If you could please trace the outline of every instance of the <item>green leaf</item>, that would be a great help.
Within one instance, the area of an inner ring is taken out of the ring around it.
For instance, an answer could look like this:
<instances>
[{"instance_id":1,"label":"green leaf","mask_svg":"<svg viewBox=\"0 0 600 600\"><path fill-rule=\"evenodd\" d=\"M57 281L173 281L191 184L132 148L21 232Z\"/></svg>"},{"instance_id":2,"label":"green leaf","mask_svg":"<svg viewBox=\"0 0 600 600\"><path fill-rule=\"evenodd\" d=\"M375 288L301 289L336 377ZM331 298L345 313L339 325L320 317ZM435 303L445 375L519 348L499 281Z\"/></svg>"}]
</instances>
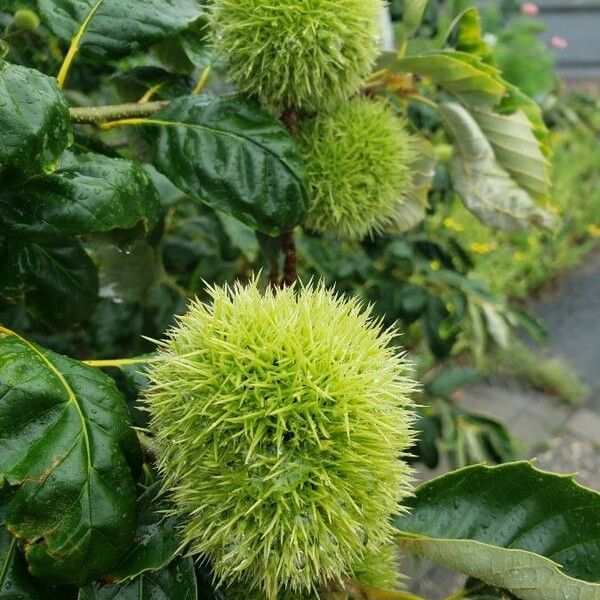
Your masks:
<instances>
[{"instance_id":1,"label":"green leaf","mask_svg":"<svg viewBox=\"0 0 600 600\"><path fill-rule=\"evenodd\" d=\"M462 13L455 24L456 46L457 50L462 52L480 57L485 62L491 62L493 53L489 45L484 41L480 15L479 10L473 7L466 10Z\"/></svg>"},{"instance_id":2,"label":"green leaf","mask_svg":"<svg viewBox=\"0 0 600 600\"><path fill-rule=\"evenodd\" d=\"M137 525L133 545L121 561L103 580L114 582L121 582L132 579L148 571L157 571L167 566L174 558L181 545L181 540L178 527L178 518L163 514L169 505L164 498L160 498L160 484L158 483L145 489L138 499L137 504Z\"/></svg>"},{"instance_id":3,"label":"green leaf","mask_svg":"<svg viewBox=\"0 0 600 600\"><path fill-rule=\"evenodd\" d=\"M255 233L251 228L232 216L221 212L215 212L222 226L232 245L243 253L246 259L250 262L255 262L260 252L260 246Z\"/></svg>"},{"instance_id":4,"label":"green leaf","mask_svg":"<svg viewBox=\"0 0 600 600\"><path fill-rule=\"evenodd\" d=\"M158 194L159 200L161 204L165 209L176 204L185 197L184 193L178 188L164 175L156 170L156 169L151 163L144 163L142 167L153 183Z\"/></svg>"},{"instance_id":5,"label":"green leaf","mask_svg":"<svg viewBox=\"0 0 600 600\"><path fill-rule=\"evenodd\" d=\"M146 241L138 237L121 244L110 242L105 239L88 243L86 247L91 254L97 267L100 287L99 294L101 298L110 298L118 302L137 302L142 301L161 274L162 266L157 256L156 250Z\"/></svg>"},{"instance_id":6,"label":"green leaf","mask_svg":"<svg viewBox=\"0 0 600 600\"><path fill-rule=\"evenodd\" d=\"M549 197L551 184L551 166L543 151L542 145L536 136L531 122L525 112L521 109L511 114L500 114L492 110L473 107L470 111L492 147L497 161L511 176L519 185L537 199L544 200Z\"/></svg>"},{"instance_id":7,"label":"green leaf","mask_svg":"<svg viewBox=\"0 0 600 600\"><path fill-rule=\"evenodd\" d=\"M504 82L509 93L502 100L496 111L502 114L509 115L519 110L523 111L530 122L533 133L540 144L541 150L545 157L551 156L552 152L549 136L549 131L545 123L541 107L531 98L524 93L518 88L510 83Z\"/></svg>"},{"instance_id":8,"label":"green leaf","mask_svg":"<svg viewBox=\"0 0 600 600\"><path fill-rule=\"evenodd\" d=\"M54 169L61 154L72 141L72 133L69 120L68 103L58 88L55 80L33 69L0 61L0 153L0 189L41 172L49 172Z\"/></svg>"},{"instance_id":9,"label":"green leaf","mask_svg":"<svg viewBox=\"0 0 600 600\"><path fill-rule=\"evenodd\" d=\"M110 0L38 0L39 11L43 22L62 40L69 41L78 36L77 46L95 55L106 57L113 57L131 54L176 32L185 28L202 14L202 2L197 0Z\"/></svg>"},{"instance_id":10,"label":"green leaf","mask_svg":"<svg viewBox=\"0 0 600 600\"><path fill-rule=\"evenodd\" d=\"M218 210L232 215L250 227L274 235L290 230L303 220L307 208L306 177L304 166L295 149L292 139L282 125L256 105L240 98L217 98L208 94L175 100L151 118L139 120L138 124L145 126L145 131L154 144L154 163L156 168L187 194Z\"/></svg>"},{"instance_id":11,"label":"green leaf","mask_svg":"<svg viewBox=\"0 0 600 600\"><path fill-rule=\"evenodd\" d=\"M487 324L487 328L493 340L502 348L508 348L510 344L511 336L509 324L501 313L500 313L495 306L489 303L483 303L481 308Z\"/></svg>"},{"instance_id":12,"label":"green leaf","mask_svg":"<svg viewBox=\"0 0 600 600\"><path fill-rule=\"evenodd\" d=\"M456 103L440 104L440 112L446 128L455 142L456 150L451 160L451 174L453 185L467 208L484 223L492 227L508 230L523 229L533 224L550 229L554 223L553 217L537 206L525 190L521 189L517 184L498 163L491 146L475 120L466 109Z\"/></svg>"},{"instance_id":13,"label":"green leaf","mask_svg":"<svg viewBox=\"0 0 600 600\"><path fill-rule=\"evenodd\" d=\"M0 295L13 300L24 299L29 310L38 317L54 324L79 322L88 316L95 304L98 293L98 279L95 266L78 241L69 240L43 245L32 242L21 242L16 240L6 239L0 243Z\"/></svg>"},{"instance_id":14,"label":"green leaf","mask_svg":"<svg viewBox=\"0 0 600 600\"><path fill-rule=\"evenodd\" d=\"M127 583L107 586L91 585L81 589L78 600L197 600L197 585L193 562L191 558L173 560L166 568L158 571L145 573Z\"/></svg>"},{"instance_id":15,"label":"green leaf","mask_svg":"<svg viewBox=\"0 0 600 600\"><path fill-rule=\"evenodd\" d=\"M428 77L447 91L454 94L467 104L472 105L492 107L498 104L506 93L506 87L500 79L498 70L484 63L477 57L465 53L453 51L443 51L425 53L400 59L394 62L391 68L396 71L409 72Z\"/></svg>"},{"instance_id":16,"label":"green leaf","mask_svg":"<svg viewBox=\"0 0 600 600\"><path fill-rule=\"evenodd\" d=\"M290 230L303 220L307 208L306 175L303 164L288 133L281 124L254 104L240 98L223 97L219 98L204 94L176 100L150 118L137 120L154 146L154 163L156 168L187 194L204 202L215 209L232 215L250 227L274 235Z\"/></svg>"},{"instance_id":17,"label":"green leaf","mask_svg":"<svg viewBox=\"0 0 600 600\"><path fill-rule=\"evenodd\" d=\"M14 536L25 542L25 554L31 574L54 583L82 583L101 575L121 557L132 541L135 525L135 492L131 470L137 466L139 448L124 401L111 378L97 370L42 348L6 330L9 334L0 341L0 474L10 485L19 487L7 507L7 527Z\"/></svg>"},{"instance_id":18,"label":"green leaf","mask_svg":"<svg viewBox=\"0 0 600 600\"><path fill-rule=\"evenodd\" d=\"M404 0L402 11L403 11L402 26L403 30L406 35L411 36L418 30L422 22L425 9L426 9L429 0Z\"/></svg>"},{"instance_id":19,"label":"green leaf","mask_svg":"<svg viewBox=\"0 0 600 600\"><path fill-rule=\"evenodd\" d=\"M130 161L90 153L68 156L57 171L51 175L32 179L18 191L0 196L0 226L11 235L17 235L19 239L52 240L89 233L132 228L139 222L143 222L147 231L155 226L161 214L161 210L154 185L142 168Z\"/></svg>"},{"instance_id":20,"label":"green leaf","mask_svg":"<svg viewBox=\"0 0 600 600\"><path fill-rule=\"evenodd\" d=\"M394 519L399 545L414 553L481 580L491 585L506 589L522 600L599 600L600 594L600 494L577 485L570 476L554 475L537 470L530 463L520 462L493 467L481 466L468 467L433 480L419 487L414 497L406 502L408 513Z\"/></svg>"},{"instance_id":21,"label":"green leaf","mask_svg":"<svg viewBox=\"0 0 600 600\"><path fill-rule=\"evenodd\" d=\"M64 600L68 597L68 593L65 589L48 585L34 578L28 573L26 562L19 547L18 541L8 533L5 526L6 520L6 507L9 497L8 492L0 493L0 599L5 600Z\"/></svg>"},{"instance_id":22,"label":"green leaf","mask_svg":"<svg viewBox=\"0 0 600 600\"><path fill-rule=\"evenodd\" d=\"M470 367L450 367L437 374L429 381L425 385L425 389L427 393L433 396L446 397L458 390L474 383L482 378L482 374L477 369Z\"/></svg>"}]
</instances>

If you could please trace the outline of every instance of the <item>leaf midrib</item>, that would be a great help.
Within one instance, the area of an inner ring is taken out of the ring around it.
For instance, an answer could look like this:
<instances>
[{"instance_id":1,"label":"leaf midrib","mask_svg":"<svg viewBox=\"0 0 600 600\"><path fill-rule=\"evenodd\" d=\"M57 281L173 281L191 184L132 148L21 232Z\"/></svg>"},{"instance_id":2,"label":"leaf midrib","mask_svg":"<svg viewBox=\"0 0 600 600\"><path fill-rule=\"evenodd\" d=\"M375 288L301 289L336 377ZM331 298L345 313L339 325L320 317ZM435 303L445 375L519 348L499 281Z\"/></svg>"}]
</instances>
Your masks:
<instances>
[{"instance_id":1,"label":"leaf midrib","mask_svg":"<svg viewBox=\"0 0 600 600\"><path fill-rule=\"evenodd\" d=\"M16 538L12 537L8 551L6 555L6 558L2 566L2 570L0 572L0 592L4 584L6 576L7 575L10 561L14 553L16 546Z\"/></svg>"},{"instance_id":2,"label":"leaf midrib","mask_svg":"<svg viewBox=\"0 0 600 600\"><path fill-rule=\"evenodd\" d=\"M252 138L236 134L222 129L218 129L197 123L191 123L183 121L177 121L173 120L169 121L149 118L145 118L136 120L138 125L152 125L166 127L176 127L178 126L188 128L204 130L216 136L220 135L234 139L238 141L251 144L259 148L263 151L274 157L281 162L293 177L300 183L298 176L293 167L281 156L277 154L267 146L258 142Z\"/></svg>"},{"instance_id":3,"label":"leaf midrib","mask_svg":"<svg viewBox=\"0 0 600 600\"><path fill-rule=\"evenodd\" d=\"M91 21L100 7L104 2L104 0L98 0L94 6L90 10L82 22L72 40L72 44L79 48L80 43L88 28Z\"/></svg>"}]
</instances>

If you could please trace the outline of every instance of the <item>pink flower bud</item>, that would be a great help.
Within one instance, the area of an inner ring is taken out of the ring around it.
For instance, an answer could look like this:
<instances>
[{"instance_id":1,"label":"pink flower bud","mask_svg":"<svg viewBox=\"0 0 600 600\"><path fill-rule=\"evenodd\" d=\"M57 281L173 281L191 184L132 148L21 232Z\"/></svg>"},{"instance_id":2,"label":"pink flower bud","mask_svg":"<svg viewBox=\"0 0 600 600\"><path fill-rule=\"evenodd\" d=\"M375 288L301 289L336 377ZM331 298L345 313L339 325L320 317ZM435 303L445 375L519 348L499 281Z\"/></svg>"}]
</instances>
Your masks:
<instances>
[{"instance_id":1,"label":"pink flower bud","mask_svg":"<svg viewBox=\"0 0 600 600\"><path fill-rule=\"evenodd\" d=\"M561 50L568 48L569 44L568 40L563 37L559 36L553 36L550 41L551 46L556 49Z\"/></svg>"},{"instance_id":2,"label":"pink flower bud","mask_svg":"<svg viewBox=\"0 0 600 600\"><path fill-rule=\"evenodd\" d=\"M538 15L540 11L539 7L535 4L533 3L527 2L522 4L521 5L521 13L525 15L532 16L536 16Z\"/></svg>"}]
</instances>

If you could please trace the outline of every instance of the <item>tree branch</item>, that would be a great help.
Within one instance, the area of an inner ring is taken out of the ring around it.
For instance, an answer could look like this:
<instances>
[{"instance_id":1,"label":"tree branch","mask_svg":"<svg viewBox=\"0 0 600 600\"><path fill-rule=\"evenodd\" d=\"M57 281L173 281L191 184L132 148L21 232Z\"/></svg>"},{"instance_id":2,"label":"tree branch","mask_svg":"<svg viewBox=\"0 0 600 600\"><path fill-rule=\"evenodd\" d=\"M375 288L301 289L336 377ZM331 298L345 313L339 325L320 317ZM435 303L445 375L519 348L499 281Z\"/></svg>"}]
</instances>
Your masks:
<instances>
[{"instance_id":1,"label":"tree branch","mask_svg":"<svg viewBox=\"0 0 600 600\"><path fill-rule=\"evenodd\" d=\"M298 278L297 269L297 257L296 248L293 231L289 231L282 235L282 250L283 248L285 258L284 263L284 270L282 286L290 286L294 284Z\"/></svg>"},{"instance_id":2,"label":"tree branch","mask_svg":"<svg viewBox=\"0 0 600 600\"><path fill-rule=\"evenodd\" d=\"M96 107L81 107L69 109L71 122L81 124L98 124L109 121L130 118L150 116L167 105L169 101L154 101L156 102L134 103Z\"/></svg>"}]
</instances>

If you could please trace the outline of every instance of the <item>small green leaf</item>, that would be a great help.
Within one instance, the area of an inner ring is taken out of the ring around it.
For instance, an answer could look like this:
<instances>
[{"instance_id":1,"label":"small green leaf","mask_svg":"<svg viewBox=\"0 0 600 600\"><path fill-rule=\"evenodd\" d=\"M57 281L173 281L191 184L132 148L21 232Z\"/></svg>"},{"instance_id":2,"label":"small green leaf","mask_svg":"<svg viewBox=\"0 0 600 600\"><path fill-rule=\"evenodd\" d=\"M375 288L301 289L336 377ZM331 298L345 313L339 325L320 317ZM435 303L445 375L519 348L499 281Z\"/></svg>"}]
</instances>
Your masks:
<instances>
[{"instance_id":1,"label":"small green leaf","mask_svg":"<svg viewBox=\"0 0 600 600\"><path fill-rule=\"evenodd\" d=\"M130 229L142 220L147 231L155 226L161 214L161 210L154 185L144 171L133 162L89 153L78 155L67 155L58 170L51 175L32 179L17 192L0 195L0 226L11 235L37 241L62 239L68 236L109 231L115 229Z\"/></svg>"},{"instance_id":2,"label":"small green leaf","mask_svg":"<svg viewBox=\"0 0 600 600\"><path fill-rule=\"evenodd\" d=\"M0 339L0 476L17 489L7 508L7 528L14 536L25 542L25 554L31 574L54 583L83 583L103 574L119 560L132 541L135 525L135 493L131 470L137 466L139 448L135 434L131 428L126 406L112 379L100 371L44 349L12 333Z\"/></svg>"},{"instance_id":3,"label":"small green leaf","mask_svg":"<svg viewBox=\"0 0 600 600\"><path fill-rule=\"evenodd\" d=\"M465 10L455 24L456 44L457 50L480 57L485 62L491 62L493 53L489 45L484 41L480 15L479 10L473 7Z\"/></svg>"},{"instance_id":4,"label":"small green leaf","mask_svg":"<svg viewBox=\"0 0 600 600\"><path fill-rule=\"evenodd\" d=\"M410 551L492 585L506 589L522 600L598 600L600 596L600 494L577 485L570 476L554 475L537 470L530 463L521 462L492 467L478 465L447 474L420 486L413 497L406 502L408 513L395 518L394 525L398 531L397 540L400 546Z\"/></svg>"},{"instance_id":5,"label":"small green leaf","mask_svg":"<svg viewBox=\"0 0 600 600\"><path fill-rule=\"evenodd\" d=\"M302 221L307 209L306 176L303 164L288 133L281 124L254 104L240 98L217 98L207 94L175 100L151 118L138 120L138 124L144 126L144 132L154 145L154 163L156 168L187 194L204 202L216 210L231 214L247 225L273 235L290 230Z\"/></svg>"},{"instance_id":6,"label":"small green leaf","mask_svg":"<svg viewBox=\"0 0 600 600\"><path fill-rule=\"evenodd\" d=\"M58 88L55 80L35 70L18 65L12 65L0 59L0 189L39 173L53 171L61 154L73 140L69 119L68 103Z\"/></svg>"},{"instance_id":7,"label":"small green leaf","mask_svg":"<svg viewBox=\"0 0 600 600\"><path fill-rule=\"evenodd\" d=\"M43 22L62 40L69 41L78 36L77 46L89 52L102 57L115 57L133 53L172 34L185 28L202 14L202 2L197 0L110 0L38 0L39 11Z\"/></svg>"},{"instance_id":8,"label":"small green leaf","mask_svg":"<svg viewBox=\"0 0 600 600\"><path fill-rule=\"evenodd\" d=\"M510 114L500 114L495 111L473 107L471 113L492 147L497 161L523 189L539 200L545 200L549 197L551 184L551 166L543 151L541 143L536 136L531 122L523 110L519 110Z\"/></svg>"},{"instance_id":9,"label":"small green leaf","mask_svg":"<svg viewBox=\"0 0 600 600\"><path fill-rule=\"evenodd\" d=\"M454 186L466 207L483 222L489 226L507 230L523 229L531 225L537 225L549 229L555 224L552 216L537 206L525 190L521 189L518 185L498 163L491 146L475 120L466 109L456 103L446 103L439 106L444 124L456 145L456 151L451 160L451 175Z\"/></svg>"},{"instance_id":10,"label":"small green leaf","mask_svg":"<svg viewBox=\"0 0 600 600\"><path fill-rule=\"evenodd\" d=\"M197 584L193 561L191 558L180 558L175 560L162 570L145 573L126 583L106 586L94 585L88 585L80 590L78 600L197 600Z\"/></svg>"},{"instance_id":11,"label":"small green leaf","mask_svg":"<svg viewBox=\"0 0 600 600\"><path fill-rule=\"evenodd\" d=\"M33 242L22 242L12 239L0 240L0 295L12 300L24 299L28 308L35 316L52 323L76 323L87 317L93 308L98 294L98 279L95 266L79 242L75 240L66 240L44 245Z\"/></svg>"}]
</instances>

